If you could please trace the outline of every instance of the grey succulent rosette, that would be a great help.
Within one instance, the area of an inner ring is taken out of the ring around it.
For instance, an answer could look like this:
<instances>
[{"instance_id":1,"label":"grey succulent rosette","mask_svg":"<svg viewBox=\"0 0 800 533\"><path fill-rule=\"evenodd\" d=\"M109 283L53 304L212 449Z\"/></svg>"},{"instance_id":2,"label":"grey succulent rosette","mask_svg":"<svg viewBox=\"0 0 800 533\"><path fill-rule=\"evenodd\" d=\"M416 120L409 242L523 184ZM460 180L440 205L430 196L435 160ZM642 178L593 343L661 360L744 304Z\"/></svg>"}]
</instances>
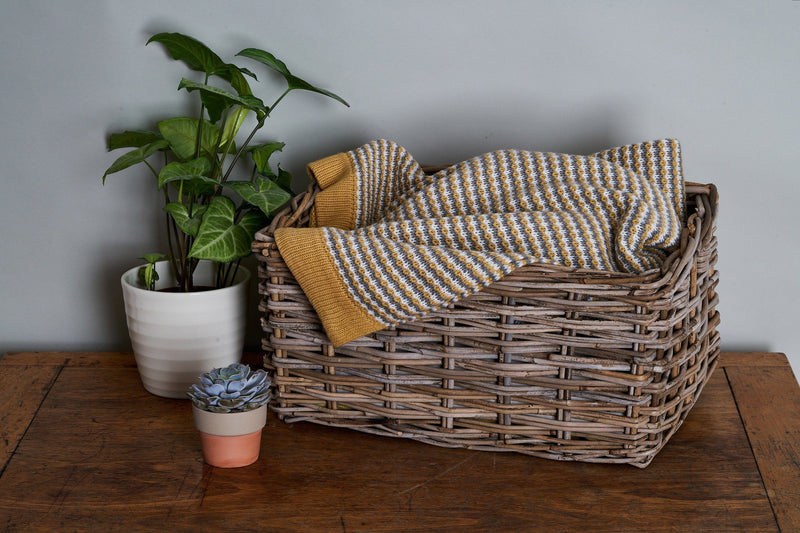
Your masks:
<instances>
[{"instance_id":1,"label":"grey succulent rosette","mask_svg":"<svg viewBox=\"0 0 800 533\"><path fill-rule=\"evenodd\" d=\"M200 383L192 385L188 393L194 405L201 410L221 413L242 412L252 410L265 405L271 398L271 382L267 373L263 370L252 371L248 365L235 363L227 367L217 368L201 375L199 379Z\"/></svg>"}]
</instances>

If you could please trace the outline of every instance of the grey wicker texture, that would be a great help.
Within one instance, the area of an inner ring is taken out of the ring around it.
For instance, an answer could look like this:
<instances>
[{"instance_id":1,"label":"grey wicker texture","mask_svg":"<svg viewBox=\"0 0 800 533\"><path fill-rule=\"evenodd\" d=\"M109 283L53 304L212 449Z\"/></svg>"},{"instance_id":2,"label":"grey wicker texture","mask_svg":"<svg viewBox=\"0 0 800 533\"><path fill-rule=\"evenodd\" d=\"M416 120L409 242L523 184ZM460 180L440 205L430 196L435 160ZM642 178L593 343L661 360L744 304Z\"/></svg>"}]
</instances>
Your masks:
<instances>
[{"instance_id":1,"label":"grey wicker texture","mask_svg":"<svg viewBox=\"0 0 800 533\"><path fill-rule=\"evenodd\" d=\"M272 235L277 227L307 225L309 211L317 191L313 186L292 200L291 205L256 235L253 248L259 260L264 365L274 374L275 396L271 407L284 422L306 421L387 436L409 438L436 445L494 451L512 451L549 459L647 466L684 421L716 365L719 352L715 223L719 203L715 186L686 183L688 219L679 250L669 257L659 272L639 276L539 264L523 267L478 293L421 319L371 334L335 349L329 342L314 311L277 251Z\"/></svg>"}]
</instances>

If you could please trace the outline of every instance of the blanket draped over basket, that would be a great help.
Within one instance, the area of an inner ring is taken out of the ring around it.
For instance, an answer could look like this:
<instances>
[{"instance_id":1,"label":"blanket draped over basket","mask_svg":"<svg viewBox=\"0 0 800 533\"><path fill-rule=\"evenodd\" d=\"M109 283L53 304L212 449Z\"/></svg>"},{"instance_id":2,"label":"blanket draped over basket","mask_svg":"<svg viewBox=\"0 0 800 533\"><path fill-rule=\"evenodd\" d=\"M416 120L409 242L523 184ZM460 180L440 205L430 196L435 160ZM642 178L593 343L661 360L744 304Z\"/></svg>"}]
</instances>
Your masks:
<instances>
[{"instance_id":1,"label":"blanket draped over basket","mask_svg":"<svg viewBox=\"0 0 800 533\"><path fill-rule=\"evenodd\" d=\"M383 139L309 164L308 172L322 190L315 199L309 228L280 228L274 233L277 247L320 318L331 342L336 346L389 326L418 318L476 292L522 266L536 262L597 270L608 270L640 274L658 269L665 258L678 247L685 216L684 190L679 143L671 138L618 147L586 156L501 149L428 174L403 147Z\"/></svg>"}]
</instances>

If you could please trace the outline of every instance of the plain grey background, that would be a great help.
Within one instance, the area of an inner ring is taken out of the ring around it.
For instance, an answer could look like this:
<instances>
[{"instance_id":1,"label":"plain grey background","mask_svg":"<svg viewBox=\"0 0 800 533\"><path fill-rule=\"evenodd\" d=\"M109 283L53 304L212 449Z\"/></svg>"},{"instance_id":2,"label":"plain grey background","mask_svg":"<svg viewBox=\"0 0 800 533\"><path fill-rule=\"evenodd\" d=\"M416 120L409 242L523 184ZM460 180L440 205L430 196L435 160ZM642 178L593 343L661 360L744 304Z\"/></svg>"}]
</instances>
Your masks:
<instances>
[{"instance_id":1,"label":"plain grey background","mask_svg":"<svg viewBox=\"0 0 800 533\"><path fill-rule=\"evenodd\" d=\"M159 31L180 31L197 37L227 59L246 46L264 48L285 61L295 74L347 98L351 109L313 94L292 94L276 111L262 138L288 143L275 160L294 174L297 191L305 187L305 163L382 137L397 141L423 163L452 163L499 148L585 153L654 138L675 137L682 143L685 176L690 180L715 183L720 189L719 252L721 330L724 350L782 351L800 369L797 316L800 255L798 248L800 141L800 2L793 0L643 1L639 0L491 1L272 0L184 1L63 0L57 3L3 0L0 21L0 239L0 352L24 350L129 350L118 277L144 253L162 249L160 198L150 177L141 169L114 175L101 187L101 174L120 153L105 152L106 134L126 128L148 128L186 100L176 86L186 71L157 45L144 46L147 38ZM258 323L254 313L248 336L251 347L259 343ZM277 81L253 65L267 85Z\"/></svg>"}]
</instances>

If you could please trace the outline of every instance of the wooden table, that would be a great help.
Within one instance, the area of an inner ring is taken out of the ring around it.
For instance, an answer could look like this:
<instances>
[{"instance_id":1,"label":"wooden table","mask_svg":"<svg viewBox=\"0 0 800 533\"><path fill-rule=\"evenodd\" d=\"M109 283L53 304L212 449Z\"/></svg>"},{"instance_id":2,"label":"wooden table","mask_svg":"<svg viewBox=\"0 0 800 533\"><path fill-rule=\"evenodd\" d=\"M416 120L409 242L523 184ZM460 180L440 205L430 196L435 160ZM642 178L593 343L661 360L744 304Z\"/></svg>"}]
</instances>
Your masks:
<instances>
[{"instance_id":1,"label":"wooden table","mask_svg":"<svg viewBox=\"0 0 800 533\"><path fill-rule=\"evenodd\" d=\"M132 356L124 353L25 353L7 354L0 364L0 531L526 531L787 531L800 531L800 389L783 354L726 353L694 409L676 435L648 468L549 461L518 454L440 448L407 440L381 437L305 423L286 425L271 416L263 438L261 459L254 465L239 469L216 469L203 464L189 402L150 396L141 386Z\"/></svg>"}]
</instances>

